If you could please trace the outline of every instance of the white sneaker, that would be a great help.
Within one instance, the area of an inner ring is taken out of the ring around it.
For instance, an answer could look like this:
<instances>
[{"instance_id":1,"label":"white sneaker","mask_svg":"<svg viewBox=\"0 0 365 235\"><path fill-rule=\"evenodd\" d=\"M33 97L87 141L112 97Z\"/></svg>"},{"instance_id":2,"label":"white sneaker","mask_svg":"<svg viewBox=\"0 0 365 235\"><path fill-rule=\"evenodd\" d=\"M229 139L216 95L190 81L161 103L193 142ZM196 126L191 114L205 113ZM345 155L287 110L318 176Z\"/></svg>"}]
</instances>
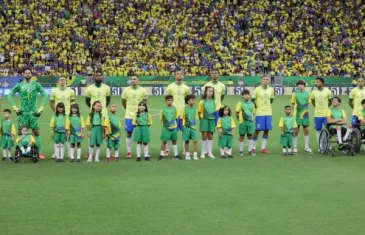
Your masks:
<instances>
[{"instance_id":1,"label":"white sneaker","mask_svg":"<svg viewBox=\"0 0 365 235\"><path fill-rule=\"evenodd\" d=\"M296 154L298 153L298 150L296 146L294 149L293 147L293 153Z\"/></svg>"},{"instance_id":2,"label":"white sneaker","mask_svg":"<svg viewBox=\"0 0 365 235\"><path fill-rule=\"evenodd\" d=\"M215 156L211 154L209 154L208 157L212 159L215 159Z\"/></svg>"},{"instance_id":3,"label":"white sneaker","mask_svg":"<svg viewBox=\"0 0 365 235\"><path fill-rule=\"evenodd\" d=\"M92 157L88 157L87 163L88 162L92 162L93 161Z\"/></svg>"},{"instance_id":4,"label":"white sneaker","mask_svg":"<svg viewBox=\"0 0 365 235\"><path fill-rule=\"evenodd\" d=\"M203 159L205 159L205 154L201 154L200 158Z\"/></svg>"},{"instance_id":5,"label":"white sneaker","mask_svg":"<svg viewBox=\"0 0 365 235\"><path fill-rule=\"evenodd\" d=\"M187 156L186 155L185 160L191 160L191 157L189 156Z\"/></svg>"},{"instance_id":6,"label":"white sneaker","mask_svg":"<svg viewBox=\"0 0 365 235\"><path fill-rule=\"evenodd\" d=\"M193 159L195 160L199 160L198 157L199 156L194 156Z\"/></svg>"},{"instance_id":7,"label":"white sneaker","mask_svg":"<svg viewBox=\"0 0 365 235\"><path fill-rule=\"evenodd\" d=\"M99 158L95 158L95 162L99 162Z\"/></svg>"},{"instance_id":8,"label":"white sneaker","mask_svg":"<svg viewBox=\"0 0 365 235\"><path fill-rule=\"evenodd\" d=\"M312 154L313 153L311 149L309 148L307 148L303 151L308 154Z\"/></svg>"}]
</instances>

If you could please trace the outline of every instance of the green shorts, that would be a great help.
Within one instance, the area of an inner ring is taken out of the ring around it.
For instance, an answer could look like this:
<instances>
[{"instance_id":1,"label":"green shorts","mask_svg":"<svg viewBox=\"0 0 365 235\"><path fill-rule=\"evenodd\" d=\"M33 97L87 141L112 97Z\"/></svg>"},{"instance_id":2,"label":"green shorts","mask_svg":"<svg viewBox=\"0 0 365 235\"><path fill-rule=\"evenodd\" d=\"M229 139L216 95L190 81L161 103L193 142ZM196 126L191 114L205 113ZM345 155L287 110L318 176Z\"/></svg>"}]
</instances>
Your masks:
<instances>
[{"instance_id":1,"label":"green shorts","mask_svg":"<svg viewBox=\"0 0 365 235\"><path fill-rule=\"evenodd\" d=\"M232 141L233 143L232 138L233 140L232 135L224 134L222 134L222 137L219 137L218 144L220 148L224 148L227 147L228 149L232 148Z\"/></svg>"},{"instance_id":2,"label":"green shorts","mask_svg":"<svg viewBox=\"0 0 365 235\"><path fill-rule=\"evenodd\" d=\"M170 129L166 127L162 127L162 129L160 139L163 141L176 141L177 139L177 130L175 127L174 129Z\"/></svg>"},{"instance_id":3,"label":"green shorts","mask_svg":"<svg viewBox=\"0 0 365 235\"><path fill-rule=\"evenodd\" d=\"M197 137L196 130L192 128L188 127L185 127L184 125L183 130L183 140L186 141L193 140L197 140Z\"/></svg>"},{"instance_id":4,"label":"green shorts","mask_svg":"<svg viewBox=\"0 0 365 235\"><path fill-rule=\"evenodd\" d=\"M254 126L253 122L249 121L245 121L245 122L239 124L239 135L242 136L247 134L248 135L253 135L254 131Z\"/></svg>"},{"instance_id":5,"label":"green shorts","mask_svg":"<svg viewBox=\"0 0 365 235\"><path fill-rule=\"evenodd\" d=\"M206 119L202 118L201 120L200 118L200 122L199 131L202 132L209 132L214 133L216 128L215 121L215 119Z\"/></svg>"},{"instance_id":6,"label":"green shorts","mask_svg":"<svg viewBox=\"0 0 365 235\"><path fill-rule=\"evenodd\" d=\"M301 126L305 127L309 126L309 119L308 118L304 119L296 118L296 122L299 128L299 126Z\"/></svg>"},{"instance_id":7,"label":"green shorts","mask_svg":"<svg viewBox=\"0 0 365 235\"><path fill-rule=\"evenodd\" d=\"M6 149L10 149L14 146L14 142L12 141L11 136L5 135L3 135L1 139L0 146L1 148Z\"/></svg>"},{"instance_id":8,"label":"green shorts","mask_svg":"<svg viewBox=\"0 0 365 235\"><path fill-rule=\"evenodd\" d=\"M53 136L54 143L59 144L59 143L64 144L66 141L66 133L62 132L54 132L54 138Z\"/></svg>"},{"instance_id":9,"label":"green shorts","mask_svg":"<svg viewBox=\"0 0 365 235\"><path fill-rule=\"evenodd\" d=\"M111 149L115 149L115 150L119 149L119 138L118 141L116 141L111 138L107 138L107 148Z\"/></svg>"},{"instance_id":10,"label":"green shorts","mask_svg":"<svg viewBox=\"0 0 365 235\"><path fill-rule=\"evenodd\" d=\"M293 145L293 133L290 133L286 132L285 134L284 132L284 137L282 134L280 137L280 144L283 148L286 147L292 147Z\"/></svg>"},{"instance_id":11,"label":"green shorts","mask_svg":"<svg viewBox=\"0 0 365 235\"><path fill-rule=\"evenodd\" d=\"M134 130L134 135L133 133L134 140L135 142L150 143L150 135L149 128L146 124L146 126L136 126Z\"/></svg>"},{"instance_id":12,"label":"green shorts","mask_svg":"<svg viewBox=\"0 0 365 235\"><path fill-rule=\"evenodd\" d=\"M92 126L90 132L90 138L89 145L92 146L96 145L99 146L102 144L102 126Z\"/></svg>"},{"instance_id":13,"label":"green shorts","mask_svg":"<svg viewBox=\"0 0 365 235\"><path fill-rule=\"evenodd\" d=\"M81 143L82 140L83 139L75 134L70 134L70 136L69 140L70 144L76 144Z\"/></svg>"},{"instance_id":14,"label":"green shorts","mask_svg":"<svg viewBox=\"0 0 365 235\"><path fill-rule=\"evenodd\" d=\"M22 114L18 119L18 125L19 131L23 126L27 126L30 129L37 129L39 128L38 123L38 118L34 116L32 115L34 114Z\"/></svg>"}]
</instances>

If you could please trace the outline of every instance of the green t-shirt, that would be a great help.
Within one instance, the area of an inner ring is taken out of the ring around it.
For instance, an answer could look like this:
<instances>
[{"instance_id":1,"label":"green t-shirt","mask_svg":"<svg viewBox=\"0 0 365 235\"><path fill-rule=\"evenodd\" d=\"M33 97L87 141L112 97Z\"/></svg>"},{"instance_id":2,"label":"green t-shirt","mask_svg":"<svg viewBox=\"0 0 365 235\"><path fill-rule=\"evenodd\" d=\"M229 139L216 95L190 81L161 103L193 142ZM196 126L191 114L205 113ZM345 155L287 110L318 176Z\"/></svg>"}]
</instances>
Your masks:
<instances>
[{"instance_id":1,"label":"green t-shirt","mask_svg":"<svg viewBox=\"0 0 365 235\"><path fill-rule=\"evenodd\" d=\"M20 135L19 138L21 138L19 142L18 141L18 146L23 147L27 147L31 145L30 139L31 135L29 134L26 135L22 138Z\"/></svg>"},{"instance_id":2,"label":"green t-shirt","mask_svg":"<svg viewBox=\"0 0 365 235\"><path fill-rule=\"evenodd\" d=\"M232 120L230 119L233 119L229 116L225 117L220 117L222 128L222 134L225 135L231 135L232 133L232 128L231 124Z\"/></svg>"},{"instance_id":3,"label":"green t-shirt","mask_svg":"<svg viewBox=\"0 0 365 235\"><path fill-rule=\"evenodd\" d=\"M365 117L365 109L361 109L361 111L359 112L361 112L363 117ZM365 125L360 125L360 129L362 130L365 130Z\"/></svg>"},{"instance_id":4,"label":"green t-shirt","mask_svg":"<svg viewBox=\"0 0 365 235\"><path fill-rule=\"evenodd\" d=\"M289 133L293 133L294 129L294 125L295 119L293 116L284 116L282 117L284 124L284 132Z\"/></svg>"},{"instance_id":5,"label":"green t-shirt","mask_svg":"<svg viewBox=\"0 0 365 235\"><path fill-rule=\"evenodd\" d=\"M243 121L251 121L252 123L253 119L253 115L254 105L252 101L247 102L243 101L241 101L242 118Z\"/></svg>"},{"instance_id":6,"label":"green t-shirt","mask_svg":"<svg viewBox=\"0 0 365 235\"><path fill-rule=\"evenodd\" d=\"M13 122L11 120L7 121L6 120L2 120L1 129L2 134L5 135L11 136L11 128L13 124Z\"/></svg>"},{"instance_id":7,"label":"green t-shirt","mask_svg":"<svg viewBox=\"0 0 365 235\"><path fill-rule=\"evenodd\" d=\"M203 118L206 119L215 119L215 113L216 109L215 108L215 102L212 98L211 100L202 100L203 102L203 109L204 107Z\"/></svg>"},{"instance_id":8,"label":"green t-shirt","mask_svg":"<svg viewBox=\"0 0 365 235\"><path fill-rule=\"evenodd\" d=\"M147 126L148 124L148 112L147 112L137 115L136 113L136 120L137 126Z\"/></svg>"},{"instance_id":9,"label":"green t-shirt","mask_svg":"<svg viewBox=\"0 0 365 235\"><path fill-rule=\"evenodd\" d=\"M117 115L109 113L108 115L110 123L111 129L111 135L113 135L117 133L120 133L119 123L120 121L119 122L119 117Z\"/></svg>"},{"instance_id":10,"label":"green t-shirt","mask_svg":"<svg viewBox=\"0 0 365 235\"><path fill-rule=\"evenodd\" d=\"M197 121L196 119L197 115L197 110L195 108L191 107L184 107L184 118L185 122L184 126L194 129L196 129L196 125Z\"/></svg>"},{"instance_id":11,"label":"green t-shirt","mask_svg":"<svg viewBox=\"0 0 365 235\"><path fill-rule=\"evenodd\" d=\"M92 128L94 126L101 126L102 122L101 115L97 114L94 114L92 120L91 119L91 124Z\"/></svg>"},{"instance_id":12,"label":"green t-shirt","mask_svg":"<svg viewBox=\"0 0 365 235\"><path fill-rule=\"evenodd\" d=\"M59 132L64 133L65 131L65 115L61 114L60 113L57 117L55 114L54 118L55 124L54 130L55 132Z\"/></svg>"},{"instance_id":13,"label":"green t-shirt","mask_svg":"<svg viewBox=\"0 0 365 235\"><path fill-rule=\"evenodd\" d=\"M70 125L70 133L78 136L81 136L82 127L81 118L77 115L72 115L69 117Z\"/></svg>"},{"instance_id":14,"label":"green t-shirt","mask_svg":"<svg viewBox=\"0 0 365 235\"><path fill-rule=\"evenodd\" d=\"M306 91L301 92L299 91L295 91L296 104L295 109L296 107L296 118L299 119L307 119L309 118L309 114L308 109L309 105L308 101L309 97L309 93Z\"/></svg>"},{"instance_id":15,"label":"green t-shirt","mask_svg":"<svg viewBox=\"0 0 365 235\"><path fill-rule=\"evenodd\" d=\"M342 109L340 109L330 108L331 116L333 119L342 119L343 117L343 113Z\"/></svg>"},{"instance_id":16,"label":"green t-shirt","mask_svg":"<svg viewBox=\"0 0 365 235\"><path fill-rule=\"evenodd\" d=\"M162 108L161 113L162 111L162 118L163 126L169 128L169 129L173 129L176 128L176 119L175 121L176 115L176 111L177 113L176 107L172 106L173 107L166 107Z\"/></svg>"}]
</instances>

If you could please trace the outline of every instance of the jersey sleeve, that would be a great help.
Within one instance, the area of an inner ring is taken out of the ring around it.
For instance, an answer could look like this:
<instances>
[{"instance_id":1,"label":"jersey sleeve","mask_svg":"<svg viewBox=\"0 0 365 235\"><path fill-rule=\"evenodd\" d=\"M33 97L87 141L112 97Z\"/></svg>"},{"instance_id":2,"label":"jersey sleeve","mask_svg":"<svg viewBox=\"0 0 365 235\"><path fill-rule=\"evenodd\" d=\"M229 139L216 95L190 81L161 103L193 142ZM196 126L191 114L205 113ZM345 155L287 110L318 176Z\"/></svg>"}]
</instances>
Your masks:
<instances>
[{"instance_id":1,"label":"jersey sleeve","mask_svg":"<svg viewBox=\"0 0 365 235\"><path fill-rule=\"evenodd\" d=\"M122 97L120 97L124 100L126 100L128 96L128 88L126 89L122 92Z\"/></svg>"},{"instance_id":2,"label":"jersey sleeve","mask_svg":"<svg viewBox=\"0 0 365 235\"><path fill-rule=\"evenodd\" d=\"M328 109L327 108L326 117L331 117L332 115L331 116L331 111L332 110Z\"/></svg>"},{"instance_id":3,"label":"jersey sleeve","mask_svg":"<svg viewBox=\"0 0 365 235\"><path fill-rule=\"evenodd\" d=\"M255 88L252 95L251 99L253 99L253 100L257 98L257 94L258 90L259 89Z\"/></svg>"},{"instance_id":4,"label":"jersey sleeve","mask_svg":"<svg viewBox=\"0 0 365 235\"><path fill-rule=\"evenodd\" d=\"M104 87L105 90L105 94L106 96L110 96L110 87L106 85Z\"/></svg>"},{"instance_id":5,"label":"jersey sleeve","mask_svg":"<svg viewBox=\"0 0 365 235\"><path fill-rule=\"evenodd\" d=\"M295 92L294 92L291 97L291 103L296 105L296 97Z\"/></svg>"},{"instance_id":6,"label":"jersey sleeve","mask_svg":"<svg viewBox=\"0 0 365 235\"><path fill-rule=\"evenodd\" d=\"M333 98L333 94L332 94L331 90L328 89L328 99L329 99Z\"/></svg>"},{"instance_id":7,"label":"jersey sleeve","mask_svg":"<svg viewBox=\"0 0 365 235\"><path fill-rule=\"evenodd\" d=\"M342 118L347 118L346 112L343 110L342 111Z\"/></svg>"},{"instance_id":8,"label":"jersey sleeve","mask_svg":"<svg viewBox=\"0 0 365 235\"><path fill-rule=\"evenodd\" d=\"M274 99L275 95L275 92L273 88L271 90L271 94L270 99Z\"/></svg>"},{"instance_id":9,"label":"jersey sleeve","mask_svg":"<svg viewBox=\"0 0 365 235\"><path fill-rule=\"evenodd\" d=\"M350 92L349 97L349 99L354 99L355 88L354 90L353 88Z\"/></svg>"},{"instance_id":10,"label":"jersey sleeve","mask_svg":"<svg viewBox=\"0 0 365 235\"><path fill-rule=\"evenodd\" d=\"M362 115L362 111L358 111L357 115L359 120L363 120L364 118L363 113Z\"/></svg>"},{"instance_id":11,"label":"jersey sleeve","mask_svg":"<svg viewBox=\"0 0 365 235\"><path fill-rule=\"evenodd\" d=\"M80 116L81 122L81 127L84 128L85 128L85 124L83 116Z\"/></svg>"},{"instance_id":12,"label":"jersey sleeve","mask_svg":"<svg viewBox=\"0 0 365 235\"><path fill-rule=\"evenodd\" d=\"M281 117L279 123L279 125L278 126L282 128L284 127L284 122L283 117Z\"/></svg>"},{"instance_id":13,"label":"jersey sleeve","mask_svg":"<svg viewBox=\"0 0 365 235\"><path fill-rule=\"evenodd\" d=\"M184 95L184 99L185 97L186 96L190 94L190 89L187 85L186 87Z\"/></svg>"},{"instance_id":14,"label":"jersey sleeve","mask_svg":"<svg viewBox=\"0 0 365 235\"><path fill-rule=\"evenodd\" d=\"M134 115L132 120L132 124L133 126L137 126L137 122L136 118L137 120L137 115Z\"/></svg>"},{"instance_id":15,"label":"jersey sleeve","mask_svg":"<svg viewBox=\"0 0 365 235\"><path fill-rule=\"evenodd\" d=\"M219 118L217 122L217 128L222 128L221 118Z\"/></svg>"},{"instance_id":16,"label":"jersey sleeve","mask_svg":"<svg viewBox=\"0 0 365 235\"><path fill-rule=\"evenodd\" d=\"M142 94L143 98L143 99L147 100L148 98L146 89L143 88Z\"/></svg>"},{"instance_id":17,"label":"jersey sleeve","mask_svg":"<svg viewBox=\"0 0 365 235\"><path fill-rule=\"evenodd\" d=\"M12 136L14 136L16 135L16 129L15 124L12 124L11 127L11 131L10 129Z\"/></svg>"},{"instance_id":18,"label":"jersey sleeve","mask_svg":"<svg viewBox=\"0 0 365 235\"><path fill-rule=\"evenodd\" d=\"M36 143L35 140L36 139L32 136L31 135L29 141L28 145L31 145Z\"/></svg>"},{"instance_id":19,"label":"jersey sleeve","mask_svg":"<svg viewBox=\"0 0 365 235\"><path fill-rule=\"evenodd\" d=\"M182 109L180 112L180 118L182 126L185 126L185 109Z\"/></svg>"},{"instance_id":20,"label":"jersey sleeve","mask_svg":"<svg viewBox=\"0 0 365 235\"><path fill-rule=\"evenodd\" d=\"M203 105L203 101L200 101L198 105L198 109L197 109L199 113L203 113L204 110Z\"/></svg>"},{"instance_id":21,"label":"jersey sleeve","mask_svg":"<svg viewBox=\"0 0 365 235\"><path fill-rule=\"evenodd\" d=\"M256 113L256 109L254 104L252 104L252 111L253 109L252 114L255 115Z\"/></svg>"},{"instance_id":22,"label":"jersey sleeve","mask_svg":"<svg viewBox=\"0 0 365 235\"><path fill-rule=\"evenodd\" d=\"M110 120L108 116L106 116L103 121L102 126L106 127L110 125L109 124Z\"/></svg>"},{"instance_id":23,"label":"jersey sleeve","mask_svg":"<svg viewBox=\"0 0 365 235\"><path fill-rule=\"evenodd\" d=\"M148 120L147 121L148 125L152 125L153 124L152 117L149 113L148 115Z\"/></svg>"},{"instance_id":24,"label":"jersey sleeve","mask_svg":"<svg viewBox=\"0 0 365 235\"><path fill-rule=\"evenodd\" d=\"M310 96L310 100L314 100L315 98L314 93L316 92L313 91L311 92L309 98Z\"/></svg>"},{"instance_id":25,"label":"jersey sleeve","mask_svg":"<svg viewBox=\"0 0 365 235\"><path fill-rule=\"evenodd\" d=\"M235 109L236 113L240 113L241 111L241 104L239 101L236 105L236 108Z\"/></svg>"},{"instance_id":26,"label":"jersey sleeve","mask_svg":"<svg viewBox=\"0 0 365 235\"><path fill-rule=\"evenodd\" d=\"M70 121L68 117L66 117L65 120L65 128L66 130L70 130Z\"/></svg>"},{"instance_id":27,"label":"jersey sleeve","mask_svg":"<svg viewBox=\"0 0 365 235\"><path fill-rule=\"evenodd\" d=\"M55 127L55 123L54 116L52 116L50 123L50 127L53 128Z\"/></svg>"},{"instance_id":28,"label":"jersey sleeve","mask_svg":"<svg viewBox=\"0 0 365 235\"><path fill-rule=\"evenodd\" d=\"M70 89L70 99L71 103L75 102L75 94L74 90Z\"/></svg>"},{"instance_id":29,"label":"jersey sleeve","mask_svg":"<svg viewBox=\"0 0 365 235\"><path fill-rule=\"evenodd\" d=\"M91 86L87 87L85 92L85 96L91 98Z\"/></svg>"},{"instance_id":30,"label":"jersey sleeve","mask_svg":"<svg viewBox=\"0 0 365 235\"><path fill-rule=\"evenodd\" d=\"M88 116L85 123L86 126L90 126L90 117L88 114Z\"/></svg>"},{"instance_id":31,"label":"jersey sleeve","mask_svg":"<svg viewBox=\"0 0 365 235\"><path fill-rule=\"evenodd\" d=\"M168 95L172 95L172 89L171 84L167 86L166 92Z\"/></svg>"},{"instance_id":32,"label":"jersey sleeve","mask_svg":"<svg viewBox=\"0 0 365 235\"><path fill-rule=\"evenodd\" d=\"M50 96L50 101L54 101L56 96L55 91L55 89L52 89Z\"/></svg>"},{"instance_id":33,"label":"jersey sleeve","mask_svg":"<svg viewBox=\"0 0 365 235\"><path fill-rule=\"evenodd\" d=\"M233 118L231 118L231 124L230 122L231 128L235 128L236 127L235 122Z\"/></svg>"},{"instance_id":34,"label":"jersey sleeve","mask_svg":"<svg viewBox=\"0 0 365 235\"><path fill-rule=\"evenodd\" d=\"M161 109L160 114L160 120L162 123L163 119L163 111Z\"/></svg>"}]
</instances>

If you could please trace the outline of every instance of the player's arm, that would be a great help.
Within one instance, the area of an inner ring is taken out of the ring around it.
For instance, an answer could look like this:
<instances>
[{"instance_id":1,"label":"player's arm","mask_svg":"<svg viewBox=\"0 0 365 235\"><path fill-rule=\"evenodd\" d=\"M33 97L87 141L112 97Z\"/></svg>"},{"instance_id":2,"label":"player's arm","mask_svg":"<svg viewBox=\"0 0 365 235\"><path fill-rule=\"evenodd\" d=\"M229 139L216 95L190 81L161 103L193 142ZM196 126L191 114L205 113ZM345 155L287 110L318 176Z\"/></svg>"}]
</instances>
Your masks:
<instances>
[{"instance_id":1,"label":"player's arm","mask_svg":"<svg viewBox=\"0 0 365 235\"><path fill-rule=\"evenodd\" d=\"M86 90L85 95L85 101L86 105L90 108L91 106L91 95L89 89L90 91L90 87L89 86Z\"/></svg>"},{"instance_id":2,"label":"player's arm","mask_svg":"<svg viewBox=\"0 0 365 235\"><path fill-rule=\"evenodd\" d=\"M328 107L332 106L331 105L331 103L333 96L332 92L329 90L328 91Z\"/></svg>"},{"instance_id":3,"label":"player's arm","mask_svg":"<svg viewBox=\"0 0 365 235\"><path fill-rule=\"evenodd\" d=\"M143 98L144 96L143 100L147 105L147 100L148 98L146 90L144 88L143 94Z\"/></svg>"},{"instance_id":4,"label":"player's arm","mask_svg":"<svg viewBox=\"0 0 365 235\"><path fill-rule=\"evenodd\" d=\"M110 96L106 96L106 106L110 106L109 105L111 101L111 96L109 95Z\"/></svg>"},{"instance_id":5,"label":"player's arm","mask_svg":"<svg viewBox=\"0 0 365 235\"><path fill-rule=\"evenodd\" d=\"M127 101L128 93L127 95L128 91L128 88L124 90L122 94L121 99L122 105L124 108L125 109L127 108L127 104L126 106Z\"/></svg>"},{"instance_id":6,"label":"player's arm","mask_svg":"<svg viewBox=\"0 0 365 235\"><path fill-rule=\"evenodd\" d=\"M365 119L361 111L359 111L357 115L358 117L358 119L361 125L365 125Z\"/></svg>"},{"instance_id":7,"label":"player's arm","mask_svg":"<svg viewBox=\"0 0 365 235\"><path fill-rule=\"evenodd\" d=\"M199 118L203 117L202 116L203 110L203 101L200 101L198 105L198 110L197 108Z\"/></svg>"},{"instance_id":8,"label":"player's arm","mask_svg":"<svg viewBox=\"0 0 365 235\"><path fill-rule=\"evenodd\" d=\"M41 107L37 110L37 113L39 113L43 112L44 108L48 101L49 97L48 95L42 86L38 83L38 90L40 94L41 94L43 98L42 99Z\"/></svg>"},{"instance_id":9,"label":"player's arm","mask_svg":"<svg viewBox=\"0 0 365 235\"><path fill-rule=\"evenodd\" d=\"M236 106L236 117L239 122L240 117L239 119L241 111L241 106L239 101Z\"/></svg>"},{"instance_id":10,"label":"player's arm","mask_svg":"<svg viewBox=\"0 0 365 235\"><path fill-rule=\"evenodd\" d=\"M352 89L349 95L349 99L348 103L351 108L353 109L354 107L353 101L354 97L354 93L355 91L356 90Z\"/></svg>"},{"instance_id":11,"label":"player's arm","mask_svg":"<svg viewBox=\"0 0 365 235\"><path fill-rule=\"evenodd\" d=\"M257 90L256 88L253 92L253 94L251 98L252 103L253 102L255 109L257 109L256 99L257 95Z\"/></svg>"},{"instance_id":12,"label":"player's arm","mask_svg":"<svg viewBox=\"0 0 365 235\"><path fill-rule=\"evenodd\" d=\"M332 124L339 124L338 121L339 123L340 119L333 119L331 114L331 110L329 109L328 108L326 116L327 122L327 123Z\"/></svg>"},{"instance_id":13,"label":"player's arm","mask_svg":"<svg viewBox=\"0 0 365 235\"><path fill-rule=\"evenodd\" d=\"M279 122L279 123L278 127L279 126L281 130L281 135L284 135L284 121L282 116Z\"/></svg>"},{"instance_id":14,"label":"player's arm","mask_svg":"<svg viewBox=\"0 0 365 235\"><path fill-rule=\"evenodd\" d=\"M272 95L271 93L270 103L272 104L274 100L274 89L272 89Z\"/></svg>"},{"instance_id":15,"label":"player's arm","mask_svg":"<svg viewBox=\"0 0 365 235\"><path fill-rule=\"evenodd\" d=\"M137 114L133 116L132 123L133 126L137 126L137 120L136 122Z\"/></svg>"},{"instance_id":16,"label":"player's arm","mask_svg":"<svg viewBox=\"0 0 365 235\"><path fill-rule=\"evenodd\" d=\"M292 110L295 110L296 104L296 98L295 93L293 93L291 99L292 106Z\"/></svg>"},{"instance_id":17,"label":"player's arm","mask_svg":"<svg viewBox=\"0 0 365 235\"><path fill-rule=\"evenodd\" d=\"M19 109L16 107L13 97L15 94L19 92L20 84L18 83L10 92L8 95L9 96L7 96L12 108L17 114L19 113Z\"/></svg>"},{"instance_id":18,"label":"player's arm","mask_svg":"<svg viewBox=\"0 0 365 235\"><path fill-rule=\"evenodd\" d=\"M185 126L185 112L184 107L180 112L180 118L182 127L183 126Z\"/></svg>"},{"instance_id":19,"label":"player's arm","mask_svg":"<svg viewBox=\"0 0 365 235\"><path fill-rule=\"evenodd\" d=\"M148 121L147 119L148 126L151 126L153 124L152 117L149 113L148 115Z\"/></svg>"},{"instance_id":20,"label":"player's arm","mask_svg":"<svg viewBox=\"0 0 365 235\"><path fill-rule=\"evenodd\" d=\"M315 96L313 95L313 91L310 95L311 102L314 107L316 107L315 100Z\"/></svg>"},{"instance_id":21,"label":"player's arm","mask_svg":"<svg viewBox=\"0 0 365 235\"><path fill-rule=\"evenodd\" d=\"M221 98L221 102L222 102L225 96L225 92L226 88L225 85L222 85L222 90L221 95L222 93Z\"/></svg>"},{"instance_id":22,"label":"player's arm","mask_svg":"<svg viewBox=\"0 0 365 235\"><path fill-rule=\"evenodd\" d=\"M108 86L104 86L106 97L106 106L108 107L111 101L110 87Z\"/></svg>"},{"instance_id":23,"label":"player's arm","mask_svg":"<svg viewBox=\"0 0 365 235\"><path fill-rule=\"evenodd\" d=\"M71 104L75 103L75 91L71 89L70 103Z\"/></svg>"},{"instance_id":24,"label":"player's arm","mask_svg":"<svg viewBox=\"0 0 365 235\"><path fill-rule=\"evenodd\" d=\"M340 121L336 123L338 124L348 124L347 121L347 116L344 110L342 110L342 119L338 120Z\"/></svg>"},{"instance_id":25,"label":"player's arm","mask_svg":"<svg viewBox=\"0 0 365 235\"><path fill-rule=\"evenodd\" d=\"M234 135L234 131L236 127L235 123L232 117L231 120L231 124L230 122L232 133L232 138Z\"/></svg>"},{"instance_id":26,"label":"player's arm","mask_svg":"<svg viewBox=\"0 0 365 235\"><path fill-rule=\"evenodd\" d=\"M53 111L56 112L55 101L55 95L56 97L55 92L55 90L53 90L51 91L50 100L50 106Z\"/></svg>"},{"instance_id":27,"label":"player's arm","mask_svg":"<svg viewBox=\"0 0 365 235\"><path fill-rule=\"evenodd\" d=\"M221 137L222 133L222 129L221 118L219 118L217 124L217 129L219 137Z\"/></svg>"},{"instance_id":28,"label":"player's arm","mask_svg":"<svg viewBox=\"0 0 365 235\"><path fill-rule=\"evenodd\" d=\"M68 117L66 117L65 119L65 123L66 137L68 141L70 134L70 121Z\"/></svg>"}]
</instances>

